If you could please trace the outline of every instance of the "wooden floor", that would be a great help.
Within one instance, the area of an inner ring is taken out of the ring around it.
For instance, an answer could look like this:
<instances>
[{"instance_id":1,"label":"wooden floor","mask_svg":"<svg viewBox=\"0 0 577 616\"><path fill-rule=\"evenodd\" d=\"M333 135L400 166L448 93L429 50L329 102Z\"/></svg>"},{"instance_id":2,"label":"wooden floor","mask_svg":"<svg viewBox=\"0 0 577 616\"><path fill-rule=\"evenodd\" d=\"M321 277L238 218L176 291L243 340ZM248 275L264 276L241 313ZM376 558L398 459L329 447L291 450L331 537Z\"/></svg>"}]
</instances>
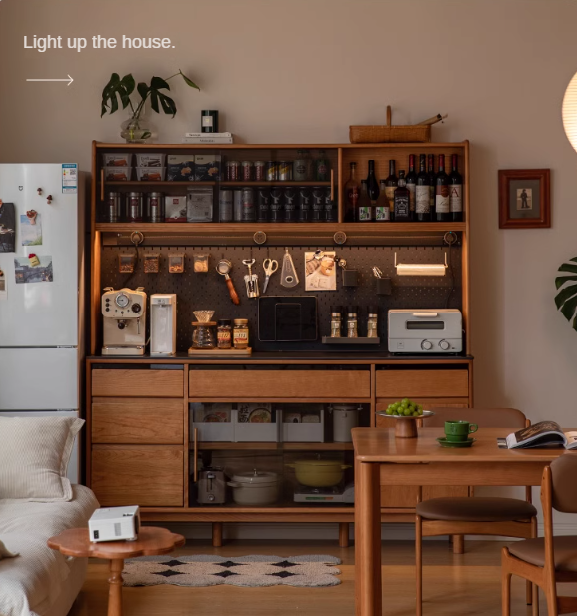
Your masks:
<instances>
[{"instance_id":1,"label":"wooden floor","mask_svg":"<svg viewBox=\"0 0 577 616\"><path fill-rule=\"evenodd\" d=\"M287 616L301 615L354 616L354 548L341 549L333 542L285 542L231 541L221 548L213 548L207 543L194 542L176 551L179 555L200 553L233 556L252 554L275 554L281 556L304 554L331 554L343 560L340 586L325 588L295 588L284 586L252 589L223 586L191 589L167 585L124 589L124 616L222 616L229 614L236 616ZM500 542L467 542L465 555L453 555L446 541L426 541L424 547L424 616L500 616ZM414 614L414 546L412 542L384 542L383 547L383 615L388 616L410 616ZM107 565L99 561L89 563L88 578L70 616L105 616L107 603ZM512 616L529 616L531 609L524 604L524 582L514 578ZM577 594L577 586L564 585L565 594ZM546 606L541 599L540 614L546 616Z\"/></svg>"}]
</instances>

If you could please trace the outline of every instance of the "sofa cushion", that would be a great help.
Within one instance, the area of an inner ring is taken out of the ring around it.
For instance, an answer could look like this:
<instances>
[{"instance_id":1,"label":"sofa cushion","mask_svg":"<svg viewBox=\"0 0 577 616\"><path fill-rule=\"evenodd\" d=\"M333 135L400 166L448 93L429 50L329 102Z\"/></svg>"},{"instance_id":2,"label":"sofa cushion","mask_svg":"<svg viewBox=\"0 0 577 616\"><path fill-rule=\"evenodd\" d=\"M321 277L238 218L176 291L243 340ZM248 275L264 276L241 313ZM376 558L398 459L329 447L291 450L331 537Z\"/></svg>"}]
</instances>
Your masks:
<instances>
[{"instance_id":1,"label":"sofa cushion","mask_svg":"<svg viewBox=\"0 0 577 616\"><path fill-rule=\"evenodd\" d=\"M66 475L66 471L76 435L84 424L84 420L77 418L55 416L53 417L0 417L0 500L17 499L42 502L67 501L72 498L71 484Z\"/></svg>"}]
</instances>

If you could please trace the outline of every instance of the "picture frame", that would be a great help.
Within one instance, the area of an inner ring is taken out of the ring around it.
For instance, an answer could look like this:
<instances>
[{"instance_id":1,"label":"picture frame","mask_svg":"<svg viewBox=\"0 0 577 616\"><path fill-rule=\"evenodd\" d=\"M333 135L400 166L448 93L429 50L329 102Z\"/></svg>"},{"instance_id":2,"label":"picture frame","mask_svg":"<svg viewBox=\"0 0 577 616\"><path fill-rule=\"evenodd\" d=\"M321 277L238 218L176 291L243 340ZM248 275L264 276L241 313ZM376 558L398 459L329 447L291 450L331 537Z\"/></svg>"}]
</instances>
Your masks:
<instances>
[{"instance_id":1,"label":"picture frame","mask_svg":"<svg viewBox=\"0 0 577 616\"><path fill-rule=\"evenodd\" d=\"M551 228L550 177L550 169L525 169L523 170L499 170L498 175L499 197L499 229L526 229Z\"/></svg>"}]
</instances>

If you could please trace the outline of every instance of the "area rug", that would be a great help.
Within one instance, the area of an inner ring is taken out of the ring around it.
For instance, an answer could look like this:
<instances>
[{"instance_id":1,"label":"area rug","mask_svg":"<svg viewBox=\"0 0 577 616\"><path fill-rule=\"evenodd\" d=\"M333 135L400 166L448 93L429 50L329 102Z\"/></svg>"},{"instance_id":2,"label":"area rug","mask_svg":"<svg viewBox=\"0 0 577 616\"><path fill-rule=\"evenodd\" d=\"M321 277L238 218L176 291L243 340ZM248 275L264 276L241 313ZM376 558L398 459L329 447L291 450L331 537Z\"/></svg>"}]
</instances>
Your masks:
<instances>
[{"instance_id":1,"label":"area rug","mask_svg":"<svg viewBox=\"0 0 577 616\"><path fill-rule=\"evenodd\" d=\"M340 580L335 576L342 572L335 566L341 563L340 559L326 555L307 555L284 557L275 556L253 555L230 558L211 555L196 555L176 557L168 555L144 557L126 560L123 573L124 585L132 587L165 584L193 587L228 585L248 587L265 587L279 585L285 585L299 587L323 587L340 585Z\"/></svg>"}]
</instances>

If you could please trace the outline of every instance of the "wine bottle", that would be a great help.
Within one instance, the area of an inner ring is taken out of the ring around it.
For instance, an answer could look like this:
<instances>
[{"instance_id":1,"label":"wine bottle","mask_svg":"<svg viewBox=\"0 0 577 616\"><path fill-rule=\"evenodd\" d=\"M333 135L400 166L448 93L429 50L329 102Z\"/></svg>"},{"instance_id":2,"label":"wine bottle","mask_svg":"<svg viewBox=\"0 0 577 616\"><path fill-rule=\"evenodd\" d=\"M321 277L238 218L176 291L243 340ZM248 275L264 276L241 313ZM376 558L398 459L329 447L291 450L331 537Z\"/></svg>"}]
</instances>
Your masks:
<instances>
[{"instance_id":1,"label":"wine bottle","mask_svg":"<svg viewBox=\"0 0 577 616\"><path fill-rule=\"evenodd\" d=\"M439 154L439 167L435 182L435 203L436 221L441 222L447 222L451 220L449 194L449 178L445 171L445 154Z\"/></svg>"},{"instance_id":2,"label":"wine bottle","mask_svg":"<svg viewBox=\"0 0 577 616\"><path fill-rule=\"evenodd\" d=\"M367 184L368 194L371 201L374 206L379 196L380 192L378 183L375 174L375 160L369 160L368 163L369 172L368 170Z\"/></svg>"},{"instance_id":3,"label":"wine bottle","mask_svg":"<svg viewBox=\"0 0 577 616\"><path fill-rule=\"evenodd\" d=\"M398 185L398 180L396 174L395 168L396 164L394 160L389 160L389 175L385 181L385 191L389 204L391 220L392 222L394 219L394 194L396 189Z\"/></svg>"},{"instance_id":4,"label":"wine bottle","mask_svg":"<svg viewBox=\"0 0 577 616\"><path fill-rule=\"evenodd\" d=\"M415 155L411 154L409 157L409 172L406 177L406 186L409 191L410 195L410 211L411 219L413 219L415 215L416 201L416 191L417 175L415 172Z\"/></svg>"},{"instance_id":5,"label":"wine bottle","mask_svg":"<svg viewBox=\"0 0 577 616\"><path fill-rule=\"evenodd\" d=\"M426 169L426 154L420 154L419 173L417 177L416 194L416 200L415 219L420 222L428 222L431 220L429 186L429 178Z\"/></svg>"},{"instance_id":6,"label":"wine bottle","mask_svg":"<svg viewBox=\"0 0 577 616\"><path fill-rule=\"evenodd\" d=\"M375 218L376 222L390 222L390 208L389 201L386 195L386 184L385 180L380 180L380 194L377 200L375 207Z\"/></svg>"},{"instance_id":7,"label":"wine bottle","mask_svg":"<svg viewBox=\"0 0 577 616\"><path fill-rule=\"evenodd\" d=\"M430 206L431 220L435 220L435 193L436 177L434 169L434 154L428 154L428 174L429 184Z\"/></svg>"},{"instance_id":8,"label":"wine bottle","mask_svg":"<svg viewBox=\"0 0 577 616\"><path fill-rule=\"evenodd\" d=\"M407 222L411 220L410 211L410 192L406 186L405 171L400 169L399 173L398 186L395 191L394 198L394 216L396 222Z\"/></svg>"},{"instance_id":9,"label":"wine bottle","mask_svg":"<svg viewBox=\"0 0 577 616\"><path fill-rule=\"evenodd\" d=\"M355 222L357 205L360 193L360 186L355 177L357 162L350 162L350 175L344 187L346 200L345 209L345 222Z\"/></svg>"},{"instance_id":10,"label":"wine bottle","mask_svg":"<svg viewBox=\"0 0 577 616\"><path fill-rule=\"evenodd\" d=\"M368 188L366 180L361 180L361 189L359 198L357 204L357 215L356 222L369 222L373 221L371 200L368 194Z\"/></svg>"},{"instance_id":11,"label":"wine bottle","mask_svg":"<svg viewBox=\"0 0 577 616\"><path fill-rule=\"evenodd\" d=\"M462 200L462 177L458 170L458 154L452 154L452 170L449 176L449 196L451 217L453 221L463 221Z\"/></svg>"}]
</instances>

